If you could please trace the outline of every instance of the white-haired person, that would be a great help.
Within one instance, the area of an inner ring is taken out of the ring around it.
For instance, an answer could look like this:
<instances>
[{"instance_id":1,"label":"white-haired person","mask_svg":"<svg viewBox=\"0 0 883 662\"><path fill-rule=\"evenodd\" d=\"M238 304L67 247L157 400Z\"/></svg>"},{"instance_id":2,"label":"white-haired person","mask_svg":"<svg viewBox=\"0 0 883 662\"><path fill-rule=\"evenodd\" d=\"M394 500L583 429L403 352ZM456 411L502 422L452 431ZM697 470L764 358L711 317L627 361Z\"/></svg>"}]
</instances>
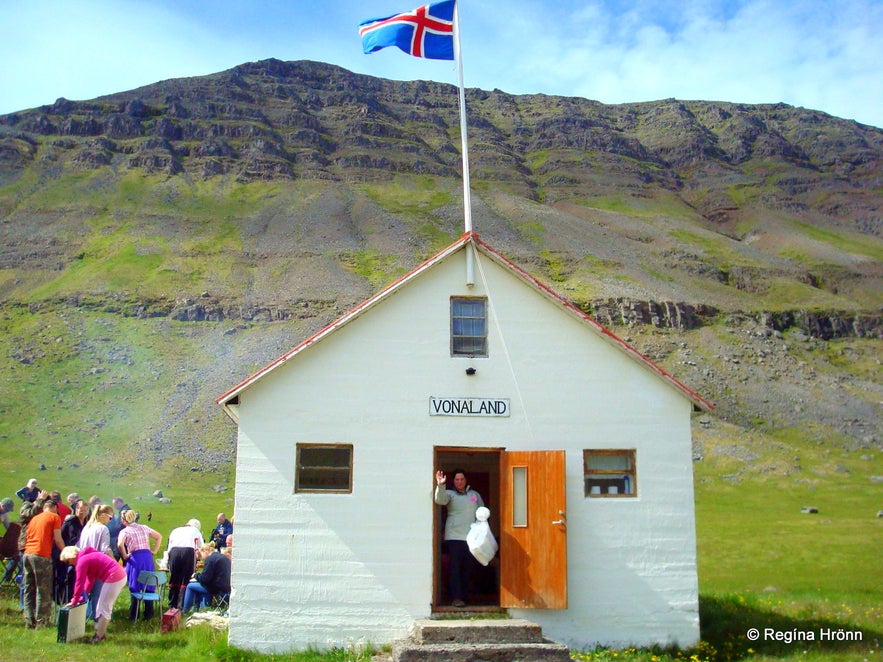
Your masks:
<instances>
[{"instance_id":1,"label":"white-haired person","mask_svg":"<svg viewBox=\"0 0 883 662\"><path fill-rule=\"evenodd\" d=\"M26 484L16 492L16 496L25 502L35 502L40 494L40 490L37 479L31 477Z\"/></svg>"},{"instance_id":2,"label":"white-haired person","mask_svg":"<svg viewBox=\"0 0 883 662\"><path fill-rule=\"evenodd\" d=\"M144 585L138 581L141 571L154 572L155 568L154 556L159 553L162 543L162 535L153 529L137 522L138 514L132 509L122 511L121 519L123 526L118 535L117 545L120 556L124 563L130 592L134 593L144 590ZM130 606L130 620L135 620L138 609L138 600L132 596ZM153 615L153 601L146 601L144 614L146 619L150 619Z\"/></svg>"},{"instance_id":3,"label":"white-haired person","mask_svg":"<svg viewBox=\"0 0 883 662\"><path fill-rule=\"evenodd\" d=\"M190 519L186 525L174 529L170 532L168 542L169 598L169 607L182 609L186 588L195 571L197 550L205 544L201 531L201 523L196 519Z\"/></svg>"},{"instance_id":4,"label":"white-haired person","mask_svg":"<svg viewBox=\"0 0 883 662\"><path fill-rule=\"evenodd\" d=\"M67 546L60 553L60 561L75 567L76 577L73 596L67 606L72 607L84 602L88 593L96 582L102 582L101 588L95 607L95 634L91 640L99 643L105 639L107 628L112 616L114 604L126 582L126 574L122 567L110 556L91 547L87 547L81 550L73 546Z\"/></svg>"}]
</instances>

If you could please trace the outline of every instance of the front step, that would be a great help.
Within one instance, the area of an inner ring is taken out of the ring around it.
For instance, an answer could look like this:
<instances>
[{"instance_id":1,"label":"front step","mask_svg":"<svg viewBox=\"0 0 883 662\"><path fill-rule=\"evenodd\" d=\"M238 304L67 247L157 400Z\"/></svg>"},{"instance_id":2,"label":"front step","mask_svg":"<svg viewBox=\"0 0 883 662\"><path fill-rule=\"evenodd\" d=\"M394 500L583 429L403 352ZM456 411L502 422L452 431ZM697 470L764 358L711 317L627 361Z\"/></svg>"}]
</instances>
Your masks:
<instances>
[{"instance_id":1,"label":"front step","mask_svg":"<svg viewBox=\"0 0 883 662\"><path fill-rule=\"evenodd\" d=\"M543 643L542 629L538 624L522 619L480 619L476 620L419 620L415 623L411 638L422 644L477 643Z\"/></svg>"},{"instance_id":2,"label":"front step","mask_svg":"<svg viewBox=\"0 0 883 662\"><path fill-rule=\"evenodd\" d=\"M544 639L539 625L522 619L504 620L485 620L456 621L422 620L416 622L410 639L394 644L392 654L395 662L570 662L569 650L566 646Z\"/></svg>"}]
</instances>

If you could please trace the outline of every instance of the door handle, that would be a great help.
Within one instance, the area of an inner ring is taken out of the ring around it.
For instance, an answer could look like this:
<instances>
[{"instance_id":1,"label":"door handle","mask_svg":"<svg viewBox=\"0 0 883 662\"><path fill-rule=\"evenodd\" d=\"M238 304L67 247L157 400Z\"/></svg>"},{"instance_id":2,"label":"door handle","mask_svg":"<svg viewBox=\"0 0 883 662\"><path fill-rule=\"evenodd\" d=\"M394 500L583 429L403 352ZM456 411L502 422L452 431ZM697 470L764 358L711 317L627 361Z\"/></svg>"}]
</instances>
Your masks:
<instances>
[{"instance_id":1,"label":"door handle","mask_svg":"<svg viewBox=\"0 0 883 662\"><path fill-rule=\"evenodd\" d=\"M565 511L561 510L560 509L558 515L562 518L561 519L552 521L553 526L554 525L566 525L566 516Z\"/></svg>"}]
</instances>

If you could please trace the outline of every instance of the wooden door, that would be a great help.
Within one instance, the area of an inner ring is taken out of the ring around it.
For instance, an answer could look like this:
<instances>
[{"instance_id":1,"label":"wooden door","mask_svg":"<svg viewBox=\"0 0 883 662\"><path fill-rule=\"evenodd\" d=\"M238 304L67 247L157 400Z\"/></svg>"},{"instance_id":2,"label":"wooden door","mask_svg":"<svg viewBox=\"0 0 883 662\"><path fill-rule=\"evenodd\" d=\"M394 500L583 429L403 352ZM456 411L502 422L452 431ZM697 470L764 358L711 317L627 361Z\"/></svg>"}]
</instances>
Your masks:
<instances>
[{"instance_id":1,"label":"wooden door","mask_svg":"<svg viewBox=\"0 0 883 662\"><path fill-rule=\"evenodd\" d=\"M500 460L500 574L500 603L504 607L563 609L567 607L567 581L565 451L511 451L501 453Z\"/></svg>"}]
</instances>

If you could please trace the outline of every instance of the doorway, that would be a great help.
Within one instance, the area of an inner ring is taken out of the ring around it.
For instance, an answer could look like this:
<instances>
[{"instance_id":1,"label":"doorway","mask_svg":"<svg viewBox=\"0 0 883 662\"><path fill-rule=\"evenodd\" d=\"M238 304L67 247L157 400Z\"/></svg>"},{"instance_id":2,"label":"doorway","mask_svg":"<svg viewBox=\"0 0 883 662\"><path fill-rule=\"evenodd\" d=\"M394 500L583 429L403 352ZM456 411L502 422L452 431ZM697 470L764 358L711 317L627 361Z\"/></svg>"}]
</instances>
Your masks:
<instances>
[{"instance_id":1,"label":"doorway","mask_svg":"<svg viewBox=\"0 0 883 662\"><path fill-rule=\"evenodd\" d=\"M447 474L447 488L453 489L453 474L456 469L462 469L466 474L469 486L480 494L484 503L491 511L489 525L496 539L500 540L499 518L500 490L500 454L503 449L495 448L435 447L433 475L439 468ZM443 548L446 508L434 504L433 529L433 611L446 611L450 608L451 600L448 594L449 578L449 559ZM500 604L500 552L486 567L475 561L471 574L468 605L470 609L498 609Z\"/></svg>"}]
</instances>

